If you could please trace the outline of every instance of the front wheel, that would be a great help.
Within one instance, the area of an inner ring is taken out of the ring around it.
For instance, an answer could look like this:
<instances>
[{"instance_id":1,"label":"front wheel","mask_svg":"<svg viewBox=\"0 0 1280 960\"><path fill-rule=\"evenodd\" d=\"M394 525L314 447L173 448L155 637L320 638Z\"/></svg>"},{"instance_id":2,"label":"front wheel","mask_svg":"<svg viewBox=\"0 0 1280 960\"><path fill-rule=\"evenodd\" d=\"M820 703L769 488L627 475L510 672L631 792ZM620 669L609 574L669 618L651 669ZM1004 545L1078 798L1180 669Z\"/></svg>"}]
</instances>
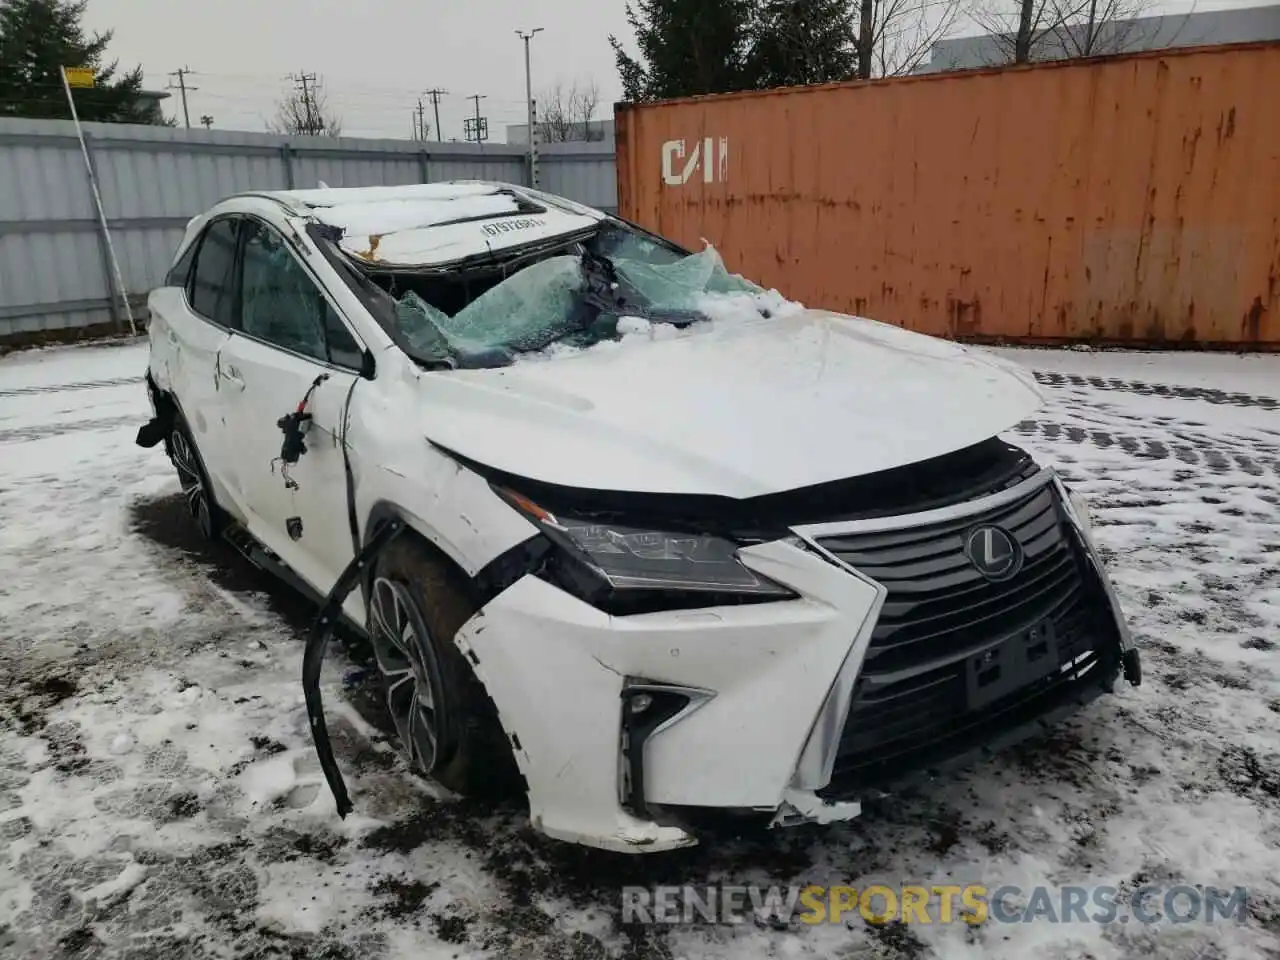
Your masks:
<instances>
[{"instance_id":1,"label":"front wheel","mask_svg":"<svg viewBox=\"0 0 1280 960\"><path fill-rule=\"evenodd\" d=\"M453 641L456 632L473 616L475 608L454 579L455 575L420 544L405 536L391 545L377 564L370 594L369 633L383 685L386 706L408 758L416 771L465 796L495 798L511 796L519 790L520 776L493 702Z\"/></svg>"}]
</instances>

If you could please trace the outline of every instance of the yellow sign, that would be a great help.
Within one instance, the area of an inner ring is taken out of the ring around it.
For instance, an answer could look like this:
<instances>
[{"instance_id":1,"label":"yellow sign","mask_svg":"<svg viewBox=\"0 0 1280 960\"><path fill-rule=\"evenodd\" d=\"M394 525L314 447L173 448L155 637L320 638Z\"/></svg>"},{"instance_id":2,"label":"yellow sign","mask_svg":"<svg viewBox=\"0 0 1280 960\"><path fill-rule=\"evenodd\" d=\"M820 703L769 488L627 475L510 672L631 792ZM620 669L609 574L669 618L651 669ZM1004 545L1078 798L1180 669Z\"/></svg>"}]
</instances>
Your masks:
<instances>
[{"instance_id":1,"label":"yellow sign","mask_svg":"<svg viewBox=\"0 0 1280 960\"><path fill-rule=\"evenodd\" d=\"M90 88L95 86L95 70L91 67L65 67L64 71L68 85L73 88L77 87Z\"/></svg>"}]
</instances>

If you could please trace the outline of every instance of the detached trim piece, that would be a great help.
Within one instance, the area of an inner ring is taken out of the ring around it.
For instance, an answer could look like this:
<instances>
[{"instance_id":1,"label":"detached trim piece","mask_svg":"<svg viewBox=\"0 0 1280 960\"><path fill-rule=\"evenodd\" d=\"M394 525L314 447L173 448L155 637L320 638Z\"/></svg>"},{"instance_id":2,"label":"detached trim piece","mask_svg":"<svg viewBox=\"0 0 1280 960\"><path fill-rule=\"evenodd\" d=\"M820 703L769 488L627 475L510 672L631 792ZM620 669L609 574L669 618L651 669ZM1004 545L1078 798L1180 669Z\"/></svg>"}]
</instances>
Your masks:
<instances>
[{"instance_id":1,"label":"detached trim piece","mask_svg":"<svg viewBox=\"0 0 1280 960\"><path fill-rule=\"evenodd\" d=\"M339 619L345 598L364 580L364 573L405 528L404 521L395 516L379 530L352 560L335 583L309 633L304 652L302 679L311 733L326 781L334 797L339 816L344 819L353 809L345 784L333 754L323 710L319 681L324 656L334 628Z\"/></svg>"}]
</instances>

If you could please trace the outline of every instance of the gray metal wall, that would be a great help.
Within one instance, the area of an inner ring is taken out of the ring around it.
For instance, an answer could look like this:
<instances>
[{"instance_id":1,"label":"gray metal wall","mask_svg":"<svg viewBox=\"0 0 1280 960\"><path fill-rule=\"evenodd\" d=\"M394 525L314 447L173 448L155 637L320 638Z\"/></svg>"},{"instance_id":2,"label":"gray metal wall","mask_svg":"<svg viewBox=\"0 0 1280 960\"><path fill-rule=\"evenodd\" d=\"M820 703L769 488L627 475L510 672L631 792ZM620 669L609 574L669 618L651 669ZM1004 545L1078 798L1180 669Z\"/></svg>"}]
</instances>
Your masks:
<instances>
[{"instance_id":1,"label":"gray metal wall","mask_svg":"<svg viewBox=\"0 0 1280 960\"><path fill-rule=\"evenodd\" d=\"M528 183L524 149L516 146L320 138L108 124L85 124L85 132L126 288L138 303L165 273L188 220L226 196L247 190L315 187L321 180L333 187L412 183L459 179L484 179ZM70 121L0 119L0 335L98 325L118 319L110 300L110 270L80 149ZM598 143L544 149L540 165L540 187L598 208L617 210L613 148Z\"/></svg>"},{"instance_id":2,"label":"gray metal wall","mask_svg":"<svg viewBox=\"0 0 1280 960\"><path fill-rule=\"evenodd\" d=\"M609 143L569 142L539 147L539 188L560 195L610 213L617 213L617 181L614 143Z\"/></svg>"}]
</instances>

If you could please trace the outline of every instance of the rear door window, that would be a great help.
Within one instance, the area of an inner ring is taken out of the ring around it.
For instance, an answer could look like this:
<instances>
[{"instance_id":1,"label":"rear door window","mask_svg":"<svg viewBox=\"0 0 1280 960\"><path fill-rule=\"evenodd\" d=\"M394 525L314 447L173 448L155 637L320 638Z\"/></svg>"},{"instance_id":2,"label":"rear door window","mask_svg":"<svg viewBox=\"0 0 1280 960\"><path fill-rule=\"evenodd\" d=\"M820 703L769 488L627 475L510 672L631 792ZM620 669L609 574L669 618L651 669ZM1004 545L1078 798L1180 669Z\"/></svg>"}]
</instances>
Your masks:
<instances>
[{"instance_id":1,"label":"rear door window","mask_svg":"<svg viewBox=\"0 0 1280 960\"><path fill-rule=\"evenodd\" d=\"M191 269L195 259L196 252L200 245L200 237L197 237L186 249L179 260L173 265L168 274L165 282L167 286L186 288L190 279Z\"/></svg>"},{"instance_id":2,"label":"rear door window","mask_svg":"<svg viewBox=\"0 0 1280 960\"><path fill-rule=\"evenodd\" d=\"M235 218L225 218L213 222L205 231L198 250L188 289L189 300L193 309L202 316L222 326L230 328L235 327L235 310L237 303L234 288L234 275L238 222Z\"/></svg>"}]
</instances>

